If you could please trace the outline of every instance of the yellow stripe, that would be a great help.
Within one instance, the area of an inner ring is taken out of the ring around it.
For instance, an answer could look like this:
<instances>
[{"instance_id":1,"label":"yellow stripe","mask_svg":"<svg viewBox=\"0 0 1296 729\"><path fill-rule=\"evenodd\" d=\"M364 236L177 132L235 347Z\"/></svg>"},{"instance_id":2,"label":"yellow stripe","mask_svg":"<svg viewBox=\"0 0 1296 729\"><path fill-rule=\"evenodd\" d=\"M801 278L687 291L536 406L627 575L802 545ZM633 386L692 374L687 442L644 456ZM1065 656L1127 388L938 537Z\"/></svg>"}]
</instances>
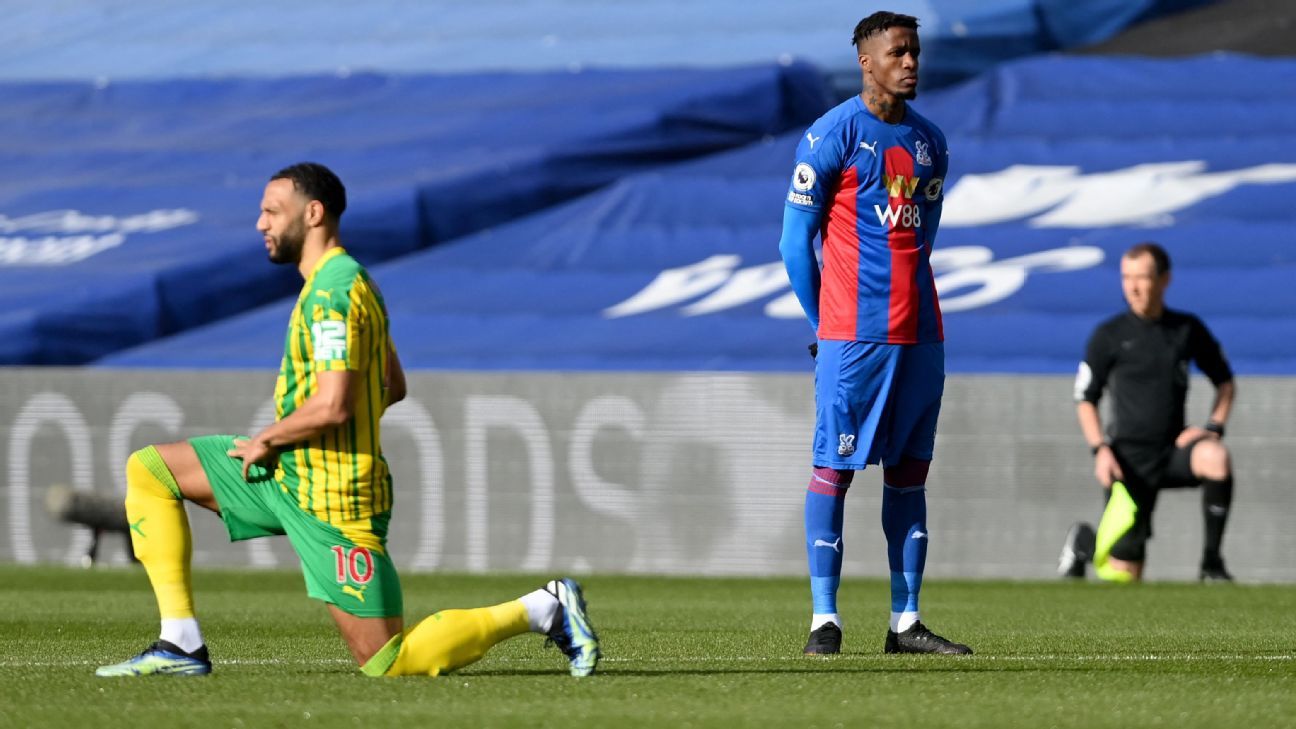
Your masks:
<instances>
[{"instance_id":1,"label":"yellow stripe","mask_svg":"<svg viewBox=\"0 0 1296 729\"><path fill-rule=\"evenodd\" d=\"M347 367L360 372L361 379L353 422L315 438L295 454L299 482L284 487L295 489L299 507L336 526L357 529L356 537L368 529L371 518L392 508L391 476L381 455L380 430L390 335L386 309L366 273L359 272L348 288ZM311 307L319 303L311 295L316 289L316 278L327 262L345 254L343 250L331 250L311 272L290 318L284 358L276 388L276 411L280 419L296 409L319 390L309 323L321 313ZM333 273L319 277L321 285L340 292L339 284L346 285Z\"/></svg>"},{"instance_id":2,"label":"yellow stripe","mask_svg":"<svg viewBox=\"0 0 1296 729\"><path fill-rule=\"evenodd\" d=\"M361 383L361 393L360 402L356 403L353 420L347 431L348 443L349 469L348 478L352 481L349 496L352 517L358 519L367 515L366 494L369 484L355 483L356 479L362 479L360 444L363 432L367 427L367 412L370 399L368 381L373 375L376 364L373 360L368 345L379 333L371 326L353 328L348 332L352 339L350 343L354 366L362 371L365 381ZM371 310L367 303L371 293L363 277L358 277L350 292L350 305L356 319L371 322ZM362 340L363 335L368 341Z\"/></svg>"},{"instance_id":3,"label":"yellow stripe","mask_svg":"<svg viewBox=\"0 0 1296 729\"><path fill-rule=\"evenodd\" d=\"M335 525L346 538L358 546L369 548L373 551L380 554L385 552L382 542L373 532L367 519L363 521L350 521L339 523Z\"/></svg>"},{"instance_id":4,"label":"yellow stripe","mask_svg":"<svg viewBox=\"0 0 1296 729\"><path fill-rule=\"evenodd\" d=\"M313 446L314 455L317 462L317 471L311 481L313 512L328 521L330 510L325 498L329 485L329 480L331 476L328 459L329 454L328 433L321 433L315 440Z\"/></svg>"},{"instance_id":5,"label":"yellow stripe","mask_svg":"<svg viewBox=\"0 0 1296 729\"><path fill-rule=\"evenodd\" d=\"M348 489L346 485L350 479L343 474L342 463L344 459L345 435L343 428L336 428L332 434L333 450L329 464L330 475L326 485L334 489L341 498ZM338 506L345 506L345 500L341 499L342 503Z\"/></svg>"},{"instance_id":6,"label":"yellow stripe","mask_svg":"<svg viewBox=\"0 0 1296 729\"><path fill-rule=\"evenodd\" d=\"M309 372L310 353L302 351L303 346L309 348L310 340L303 309L305 292L304 288L303 293L303 303L294 313L293 325L295 330L290 342L290 365L293 369L294 379L297 385L292 395L292 407L294 412L303 403L302 394L310 390L312 385ZM304 486L310 482L311 464L309 449L302 449L301 456L298 460L298 481L295 485L299 507L304 510L309 510L309 490Z\"/></svg>"}]
</instances>

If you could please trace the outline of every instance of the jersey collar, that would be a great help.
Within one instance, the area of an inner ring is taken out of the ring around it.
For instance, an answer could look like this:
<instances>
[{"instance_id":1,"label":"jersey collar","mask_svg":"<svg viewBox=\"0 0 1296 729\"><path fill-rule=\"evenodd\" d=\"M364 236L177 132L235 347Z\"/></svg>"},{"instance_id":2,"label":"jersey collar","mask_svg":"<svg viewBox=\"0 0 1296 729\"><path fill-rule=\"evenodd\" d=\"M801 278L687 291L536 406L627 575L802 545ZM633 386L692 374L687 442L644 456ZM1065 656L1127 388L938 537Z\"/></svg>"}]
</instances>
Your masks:
<instances>
[{"instance_id":1,"label":"jersey collar","mask_svg":"<svg viewBox=\"0 0 1296 729\"><path fill-rule=\"evenodd\" d=\"M909 103L905 101L905 114L899 122L892 123L882 120L871 112L863 100L861 94L856 94L854 98L857 108L871 119L882 125L890 127L898 127L904 125L909 120L910 107Z\"/></svg>"},{"instance_id":2,"label":"jersey collar","mask_svg":"<svg viewBox=\"0 0 1296 729\"><path fill-rule=\"evenodd\" d=\"M318 259L306 280L308 284L315 276L330 259L346 253L345 249L340 245L332 248L327 251Z\"/></svg>"}]
</instances>

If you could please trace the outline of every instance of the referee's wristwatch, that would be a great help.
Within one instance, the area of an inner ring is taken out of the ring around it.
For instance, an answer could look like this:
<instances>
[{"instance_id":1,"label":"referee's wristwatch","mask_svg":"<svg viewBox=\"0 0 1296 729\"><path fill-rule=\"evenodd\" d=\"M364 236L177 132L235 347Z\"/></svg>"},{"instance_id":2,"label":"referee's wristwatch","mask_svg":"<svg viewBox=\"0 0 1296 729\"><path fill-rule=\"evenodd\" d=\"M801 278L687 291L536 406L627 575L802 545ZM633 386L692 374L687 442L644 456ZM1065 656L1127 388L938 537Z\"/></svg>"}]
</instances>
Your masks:
<instances>
[{"instance_id":1,"label":"referee's wristwatch","mask_svg":"<svg viewBox=\"0 0 1296 729\"><path fill-rule=\"evenodd\" d=\"M1215 420L1209 420L1204 427L1204 430L1215 434L1222 439L1225 433L1225 428L1223 423Z\"/></svg>"},{"instance_id":2,"label":"referee's wristwatch","mask_svg":"<svg viewBox=\"0 0 1296 729\"><path fill-rule=\"evenodd\" d=\"M1096 457L1097 453L1104 447L1110 447L1110 444L1105 441L1091 447L1091 454Z\"/></svg>"}]
</instances>

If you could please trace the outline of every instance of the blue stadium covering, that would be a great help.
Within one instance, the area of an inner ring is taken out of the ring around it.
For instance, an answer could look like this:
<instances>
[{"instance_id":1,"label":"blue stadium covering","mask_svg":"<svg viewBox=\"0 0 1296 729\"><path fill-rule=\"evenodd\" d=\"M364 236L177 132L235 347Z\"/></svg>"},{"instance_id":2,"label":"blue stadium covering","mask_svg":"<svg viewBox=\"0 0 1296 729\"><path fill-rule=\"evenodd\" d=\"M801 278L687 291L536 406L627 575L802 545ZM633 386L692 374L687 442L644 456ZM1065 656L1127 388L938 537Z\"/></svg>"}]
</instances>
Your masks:
<instances>
[{"instance_id":1,"label":"blue stadium covering","mask_svg":"<svg viewBox=\"0 0 1296 729\"><path fill-rule=\"evenodd\" d=\"M309 158L334 167L353 194L342 228L347 238L365 242L358 254L370 264L512 219L602 186L630 172L742 145L809 122L829 104L819 71L805 64L767 65L720 70L646 70L420 76L367 75L113 83L7 83L0 89L0 305L0 364L75 364L255 307L296 290L295 272L268 266L254 225L262 188L272 171Z\"/></svg>"},{"instance_id":2,"label":"blue stadium covering","mask_svg":"<svg viewBox=\"0 0 1296 729\"><path fill-rule=\"evenodd\" d=\"M476 0L472 3L329 0L95 0L46 0L7 14L0 26L0 79L125 79L332 73L340 69L411 73L622 67L726 66L770 62L789 56L801 57L852 84L858 77L848 38L859 18L881 7L848 3L751 2L747 0L596 2L585 0ZM918 16L922 25L929 88L971 76L1007 59L1101 41L1138 21L1210 2L1197 0L889 0L884 9Z\"/></svg>"},{"instance_id":3,"label":"blue stadium covering","mask_svg":"<svg viewBox=\"0 0 1296 729\"><path fill-rule=\"evenodd\" d=\"M1118 279L1118 255L1132 243L1151 238L1166 244L1176 262L1169 305L1200 313L1221 340L1239 372L1296 375L1296 184L1296 61L1217 56L1186 61L1049 58L1016 63L965 87L920 99L919 107L948 131L953 163L935 264L946 317L948 365L952 372L1072 372L1094 325L1123 308ZM776 248L790 162L799 131L754 146L620 181L612 187L520 221L375 268L394 319L394 333L406 364L414 368L807 370L805 346L813 337L788 289ZM283 301L231 321L105 359L103 364L124 366L275 367L290 301ZM352 235L351 246L363 256L368 240Z\"/></svg>"}]
</instances>

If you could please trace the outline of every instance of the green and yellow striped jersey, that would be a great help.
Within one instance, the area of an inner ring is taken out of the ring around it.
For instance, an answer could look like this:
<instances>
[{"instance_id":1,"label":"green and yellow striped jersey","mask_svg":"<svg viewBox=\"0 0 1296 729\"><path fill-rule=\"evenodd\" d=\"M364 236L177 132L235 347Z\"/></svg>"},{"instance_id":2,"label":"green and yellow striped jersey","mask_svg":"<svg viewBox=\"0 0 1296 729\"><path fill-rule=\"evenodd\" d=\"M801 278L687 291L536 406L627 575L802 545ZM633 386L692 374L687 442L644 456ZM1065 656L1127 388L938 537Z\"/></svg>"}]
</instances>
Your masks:
<instances>
[{"instance_id":1,"label":"green and yellow striped jersey","mask_svg":"<svg viewBox=\"0 0 1296 729\"><path fill-rule=\"evenodd\" d=\"M275 477L289 494L295 495L301 509L346 532L371 530L373 517L388 514L392 505L391 475L381 451L379 421L387 403L386 376L391 349L385 303L366 270L339 246L326 251L307 278L290 319L280 371L275 387L276 419L284 419L318 390L317 372L350 370L360 377L351 420L281 453Z\"/></svg>"}]
</instances>

